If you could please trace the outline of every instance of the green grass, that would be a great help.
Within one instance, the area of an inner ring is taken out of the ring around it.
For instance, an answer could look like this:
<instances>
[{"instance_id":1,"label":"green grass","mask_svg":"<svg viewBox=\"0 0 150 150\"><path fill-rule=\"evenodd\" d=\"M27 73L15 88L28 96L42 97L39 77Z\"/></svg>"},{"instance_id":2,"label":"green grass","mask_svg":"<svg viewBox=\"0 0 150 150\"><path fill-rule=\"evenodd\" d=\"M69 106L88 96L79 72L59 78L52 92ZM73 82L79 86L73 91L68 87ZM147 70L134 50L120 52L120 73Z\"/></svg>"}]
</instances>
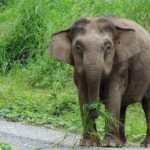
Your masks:
<instances>
[{"instance_id":1,"label":"green grass","mask_svg":"<svg viewBox=\"0 0 150 150\"><path fill-rule=\"evenodd\" d=\"M149 11L150 5L150 0L79 0L63 0L59 1L53 0L44 0L39 2L38 0L17 0L15 1L8 1L8 3L0 4L0 69L1 73L0 80L0 116L11 120L34 124L43 124L48 127L54 126L69 131L81 133L82 132L82 128L76 89L72 79L72 67L59 62L48 56L48 49L50 37L52 33L69 27L76 19L82 16L99 16L109 14L114 14L134 20L143 26L150 32L150 15ZM129 141L138 142L143 139L146 129L146 125L143 111L139 104L136 104L128 108L126 120L126 134ZM98 130L100 135L104 136L104 121L102 117L97 120ZM105 111L103 107L101 111Z\"/></svg>"},{"instance_id":2,"label":"green grass","mask_svg":"<svg viewBox=\"0 0 150 150\"><path fill-rule=\"evenodd\" d=\"M11 150L11 146L8 144L4 143L0 143L0 150Z\"/></svg>"}]
</instances>

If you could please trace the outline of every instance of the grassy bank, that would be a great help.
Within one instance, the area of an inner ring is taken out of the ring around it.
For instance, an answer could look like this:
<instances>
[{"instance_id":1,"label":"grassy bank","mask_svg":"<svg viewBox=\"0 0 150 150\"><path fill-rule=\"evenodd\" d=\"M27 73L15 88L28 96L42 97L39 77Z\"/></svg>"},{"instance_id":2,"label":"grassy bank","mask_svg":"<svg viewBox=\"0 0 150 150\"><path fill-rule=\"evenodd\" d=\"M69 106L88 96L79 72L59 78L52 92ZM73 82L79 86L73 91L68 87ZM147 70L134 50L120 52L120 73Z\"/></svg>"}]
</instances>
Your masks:
<instances>
[{"instance_id":1,"label":"grassy bank","mask_svg":"<svg viewBox=\"0 0 150 150\"><path fill-rule=\"evenodd\" d=\"M41 1L35 0L17 0L15 1L10 1L0 4L0 69L1 73L0 80L0 116L14 121L18 121L35 124L43 124L49 127L53 126L75 132L81 133L82 129L79 109L76 91L76 89L72 80L72 70L71 66L63 64L48 56L48 50L50 35L56 31L67 28L71 25L73 21L82 16L99 16L109 14L114 14L134 20L150 31L150 14L149 12L150 4L149 0L101 0L87 0L83 1L73 0L60 0L62 1L46 0ZM129 108L127 114L126 130L128 139L136 142L142 139L145 133L146 127L144 115L140 105L136 104ZM102 135L104 134L104 120L100 117L97 121L99 133Z\"/></svg>"}]
</instances>

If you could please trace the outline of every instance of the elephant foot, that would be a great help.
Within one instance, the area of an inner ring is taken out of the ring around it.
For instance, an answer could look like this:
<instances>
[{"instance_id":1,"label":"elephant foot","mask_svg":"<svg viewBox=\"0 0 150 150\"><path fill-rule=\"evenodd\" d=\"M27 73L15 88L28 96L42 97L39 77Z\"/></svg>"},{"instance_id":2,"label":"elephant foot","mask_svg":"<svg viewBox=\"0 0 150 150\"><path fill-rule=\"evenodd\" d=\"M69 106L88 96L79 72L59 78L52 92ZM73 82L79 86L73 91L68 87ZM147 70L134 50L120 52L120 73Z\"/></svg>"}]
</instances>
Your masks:
<instances>
[{"instance_id":1,"label":"elephant foot","mask_svg":"<svg viewBox=\"0 0 150 150\"><path fill-rule=\"evenodd\" d=\"M84 135L82 139L80 139L80 146L92 146L96 147L100 145L100 139L96 133L94 134L96 135Z\"/></svg>"},{"instance_id":2,"label":"elephant foot","mask_svg":"<svg viewBox=\"0 0 150 150\"><path fill-rule=\"evenodd\" d=\"M124 136L120 136L120 140L125 146L127 139L126 141L126 137Z\"/></svg>"},{"instance_id":3,"label":"elephant foot","mask_svg":"<svg viewBox=\"0 0 150 150\"><path fill-rule=\"evenodd\" d=\"M85 139L85 138L81 139L80 140L80 146L92 146L97 147L99 145L97 141L92 139L88 138Z\"/></svg>"},{"instance_id":4,"label":"elephant foot","mask_svg":"<svg viewBox=\"0 0 150 150\"><path fill-rule=\"evenodd\" d=\"M143 147L145 147L150 148L150 137L148 138L147 136L143 141L140 146Z\"/></svg>"},{"instance_id":5,"label":"elephant foot","mask_svg":"<svg viewBox=\"0 0 150 150\"><path fill-rule=\"evenodd\" d=\"M122 147L125 145L117 138L112 136L106 135L105 136L103 140L102 139L101 146L104 147Z\"/></svg>"}]
</instances>

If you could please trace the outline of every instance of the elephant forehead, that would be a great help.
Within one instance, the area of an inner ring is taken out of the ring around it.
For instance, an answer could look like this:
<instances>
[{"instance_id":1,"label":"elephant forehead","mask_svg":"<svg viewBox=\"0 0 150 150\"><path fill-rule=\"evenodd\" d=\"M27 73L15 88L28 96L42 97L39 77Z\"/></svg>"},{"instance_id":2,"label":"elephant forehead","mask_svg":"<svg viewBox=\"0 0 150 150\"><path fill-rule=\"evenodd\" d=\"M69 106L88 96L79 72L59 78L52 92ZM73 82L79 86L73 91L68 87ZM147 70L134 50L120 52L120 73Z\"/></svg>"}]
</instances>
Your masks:
<instances>
[{"instance_id":1,"label":"elephant forehead","mask_svg":"<svg viewBox=\"0 0 150 150\"><path fill-rule=\"evenodd\" d=\"M79 31L83 30L85 31L92 30L96 30L98 26L96 19L92 18L88 18L90 17L86 18L83 18L78 20L73 24L72 29L73 30L78 31L81 30Z\"/></svg>"},{"instance_id":2,"label":"elephant forehead","mask_svg":"<svg viewBox=\"0 0 150 150\"><path fill-rule=\"evenodd\" d=\"M85 19L81 19L75 22L73 26L72 26L70 31L71 31L70 33L71 37L75 38L77 36L82 34L83 35L87 34L85 35L91 34L91 39L92 37L93 39L92 34L93 36L96 32L96 34L100 34L102 35L107 33L111 34L114 33L115 29L113 24L111 22L104 18L83 18Z\"/></svg>"},{"instance_id":3,"label":"elephant forehead","mask_svg":"<svg viewBox=\"0 0 150 150\"><path fill-rule=\"evenodd\" d=\"M78 20L74 23L72 27L80 27L84 28L89 27L94 27L92 28L99 26L101 28L103 28L105 26L111 26L112 27L113 26L114 27L112 22L106 17L85 17L87 18L82 18Z\"/></svg>"},{"instance_id":4,"label":"elephant forehead","mask_svg":"<svg viewBox=\"0 0 150 150\"><path fill-rule=\"evenodd\" d=\"M104 38L105 40L105 36L99 34L95 31L90 31L88 32L84 33L86 34L78 34L78 36L76 36L76 39L75 37L72 44L75 45L77 43L83 44L85 47L89 47L89 48L94 45L97 46L98 46L102 43L103 43Z\"/></svg>"},{"instance_id":5,"label":"elephant forehead","mask_svg":"<svg viewBox=\"0 0 150 150\"><path fill-rule=\"evenodd\" d=\"M85 17L87 18L82 18L76 21L73 25L74 26L84 26L93 22L95 19L94 19L90 17Z\"/></svg>"},{"instance_id":6,"label":"elephant forehead","mask_svg":"<svg viewBox=\"0 0 150 150\"><path fill-rule=\"evenodd\" d=\"M79 44L84 44L93 46L92 45L94 44L96 46L100 46L102 44L106 41L108 41L112 43L113 46L113 40L112 42L113 37L112 34L105 32L107 33L103 32L102 33L95 31L97 30L90 30L84 33L85 34L80 34L80 33L76 35L74 39L72 40L72 44L74 45L79 42Z\"/></svg>"}]
</instances>

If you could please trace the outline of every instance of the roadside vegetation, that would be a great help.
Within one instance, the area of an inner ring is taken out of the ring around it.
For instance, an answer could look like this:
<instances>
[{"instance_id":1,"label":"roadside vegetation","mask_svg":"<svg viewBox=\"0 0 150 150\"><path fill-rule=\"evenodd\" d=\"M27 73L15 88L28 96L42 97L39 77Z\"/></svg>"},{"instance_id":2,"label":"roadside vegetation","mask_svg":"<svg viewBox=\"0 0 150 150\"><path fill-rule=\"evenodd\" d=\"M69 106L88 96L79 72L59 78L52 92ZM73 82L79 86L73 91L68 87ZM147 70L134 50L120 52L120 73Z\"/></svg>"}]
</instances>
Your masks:
<instances>
[{"instance_id":1,"label":"roadside vegetation","mask_svg":"<svg viewBox=\"0 0 150 150\"><path fill-rule=\"evenodd\" d=\"M80 115L76 89L72 79L72 67L57 61L48 55L48 49L50 41L50 37L52 33L69 27L73 21L82 16L98 16L112 14L131 19L137 22L143 26L150 32L150 14L149 12L150 4L149 0L101 0L63 0L59 1L51 0L1 0L0 3L0 117L15 121L17 121L39 125L44 125L48 127L55 127L74 132L81 133L82 127ZM141 141L144 137L146 129L146 126L144 114L140 104L135 104L130 106L127 112L126 123L126 133L129 141L136 142ZM97 121L99 134L104 135L104 119L100 116ZM103 105L99 110L104 111Z\"/></svg>"},{"instance_id":2,"label":"roadside vegetation","mask_svg":"<svg viewBox=\"0 0 150 150\"><path fill-rule=\"evenodd\" d=\"M5 143L0 143L0 150L12 150L10 145Z\"/></svg>"}]
</instances>

